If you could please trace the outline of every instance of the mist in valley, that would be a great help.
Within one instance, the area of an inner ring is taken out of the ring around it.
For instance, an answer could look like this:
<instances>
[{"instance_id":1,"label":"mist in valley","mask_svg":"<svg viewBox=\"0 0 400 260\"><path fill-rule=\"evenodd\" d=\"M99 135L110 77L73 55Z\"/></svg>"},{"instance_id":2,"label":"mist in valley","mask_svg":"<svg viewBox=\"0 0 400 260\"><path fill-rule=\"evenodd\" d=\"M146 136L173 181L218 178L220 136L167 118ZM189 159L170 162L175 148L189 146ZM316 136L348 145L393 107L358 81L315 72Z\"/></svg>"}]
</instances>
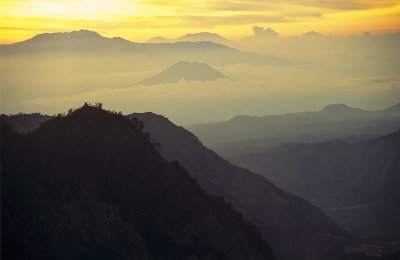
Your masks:
<instances>
[{"instance_id":1,"label":"mist in valley","mask_svg":"<svg viewBox=\"0 0 400 260\"><path fill-rule=\"evenodd\" d=\"M106 38L94 32L85 30L66 33L40 35L21 43L1 46L1 89L4 97L1 107L1 113L38 112L50 114L58 113L88 101L101 101L108 107L125 113L150 111L162 114L179 124L184 125L225 120L237 115L261 115L318 110L331 103L344 103L354 107L373 110L383 109L397 102L400 96L399 60L400 53L397 47L400 43L400 34L371 35L367 33L356 36L329 36L314 32L306 33L291 37L282 37L271 28L253 27L253 35L238 41L224 41L230 47L212 42L213 38L206 35L191 42L147 43L130 42L120 38ZM231 80L222 78L209 81L182 79L174 83L164 82L150 86L139 84L144 80L158 74L180 61L205 63Z\"/></svg>"}]
</instances>

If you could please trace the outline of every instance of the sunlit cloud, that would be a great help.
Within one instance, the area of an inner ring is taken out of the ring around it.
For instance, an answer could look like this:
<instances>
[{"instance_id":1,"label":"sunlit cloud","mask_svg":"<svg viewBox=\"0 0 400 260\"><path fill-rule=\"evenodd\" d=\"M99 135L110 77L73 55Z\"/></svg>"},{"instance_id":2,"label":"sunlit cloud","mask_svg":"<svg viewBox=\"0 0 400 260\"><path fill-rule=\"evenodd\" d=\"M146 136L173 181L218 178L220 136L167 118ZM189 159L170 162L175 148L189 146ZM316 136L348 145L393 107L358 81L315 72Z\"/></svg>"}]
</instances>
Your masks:
<instances>
[{"instance_id":1,"label":"sunlit cloud","mask_svg":"<svg viewBox=\"0 0 400 260\"><path fill-rule=\"evenodd\" d=\"M210 31L222 34L229 38L242 38L251 34L252 25L271 27L282 35L289 35L300 34L313 30L335 34L351 34L369 31L380 33L398 31L400 27L400 2L393 0L283 0L272 1L250 0L234 0L230 1L214 0L195 1L191 0L87 0L83 1L71 0L61 0L53 1L39 0L27 1L4 0L0 2L1 27L0 40L3 44L18 41L34 36L38 32L49 32L74 30L84 28L92 29L108 36L120 36L133 40L141 41L156 36L176 37L186 33L200 31Z\"/></svg>"}]
</instances>

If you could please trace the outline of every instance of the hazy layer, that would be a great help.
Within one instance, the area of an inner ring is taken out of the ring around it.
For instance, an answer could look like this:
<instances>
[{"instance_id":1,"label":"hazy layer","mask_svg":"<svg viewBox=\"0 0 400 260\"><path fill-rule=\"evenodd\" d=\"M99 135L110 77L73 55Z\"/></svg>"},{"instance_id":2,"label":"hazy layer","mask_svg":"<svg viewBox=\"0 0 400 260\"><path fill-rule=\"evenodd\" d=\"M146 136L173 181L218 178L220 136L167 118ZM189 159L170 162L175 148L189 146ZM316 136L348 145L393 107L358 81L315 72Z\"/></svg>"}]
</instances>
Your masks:
<instances>
[{"instance_id":1,"label":"hazy layer","mask_svg":"<svg viewBox=\"0 0 400 260\"><path fill-rule=\"evenodd\" d=\"M90 48L66 44L64 38L54 41L48 50L39 49L28 42L11 51L2 48L1 73L1 113L32 112L55 113L62 112L71 107L76 107L87 101L101 101L108 107L127 113L152 111L166 116L178 124L186 124L223 120L239 114L263 115L299 111L317 110L330 103L345 103L352 106L375 110L383 108L398 102L400 98L400 52L398 48L400 41L399 35L349 37L345 38L327 37L314 33L288 39L282 39L270 30L259 28L255 35L242 41L229 44L240 49L272 55L276 57L250 54L210 43L193 44L137 44L133 47L121 39L109 39L94 35L85 40ZM204 62L233 80L222 79L209 82L192 81L150 86L135 85L136 83L153 76L181 60L191 62ZM78 41L82 42L82 37L78 37ZM65 43L60 47L59 42ZM48 38L42 39L48 42Z\"/></svg>"}]
</instances>

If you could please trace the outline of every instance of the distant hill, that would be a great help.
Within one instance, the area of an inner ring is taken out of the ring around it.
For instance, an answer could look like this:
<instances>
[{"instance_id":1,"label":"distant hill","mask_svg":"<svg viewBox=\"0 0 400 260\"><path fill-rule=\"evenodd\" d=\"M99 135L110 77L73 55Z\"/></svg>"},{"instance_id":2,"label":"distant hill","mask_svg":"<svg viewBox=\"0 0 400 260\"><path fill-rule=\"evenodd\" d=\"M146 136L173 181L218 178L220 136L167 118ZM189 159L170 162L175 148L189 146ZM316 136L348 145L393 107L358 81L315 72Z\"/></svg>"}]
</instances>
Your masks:
<instances>
[{"instance_id":1,"label":"distant hill","mask_svg":"<svg viewBox=\"0 0 400 260\"><path fill-rule=\"evenodd\" d=\"M37 55L63 53L67 52L73 54L74 52L78 53L87 52L91 53L99 51L108 51L115 52L119 50L124 51L133 47L139 47L140 44L134 43L119 37L111 38L103 37L97 32L86 30L79 30L79 31L52 33L45 33L37 35L29 39L24 41L2 46L3 55L21 55L26 54Z\"/></svg>"},{"instance_id":2,"label":"distant hill","mask_svg":"<svg viewBox=\"0 0 400 260\"><path fill-rule=\"evenodd\" d=\"M197 33L187 34L182 36L175 39L175 41L210 41L221 44L228 45L233 44L230 41L223 37L218 34L214 33L206 32L199 32L201 33Z\"/></svg>"},{"instance_id":3,"label":"distant hill","mask_svg":"<svg viewBox=\"0 0 400 260\"><path fill-rule=\"evenodd\" d=\"M386 134L386 133L396 131L400 128L400 110L395 109L397 106L387 109L376 111L368 111L357 108L353 108L343 104L329 105L319 111L293 113L280 115L254 116L239 116L227 121L189 126L188 129L198 136L202 142L211 147L226 158L231 159L256 152L261 151L264 147L289 142L312 142L336 139L353 140L351 141L364 140Z\"/></svg>"},{"instance_id":4,"label":"distant hill","mask_svg":"<svg viewBox=\"0 0 400 260\"><path fill-rule=\"evenodd\" d=\"M170 41L170 40L164 37L158 36L156 37L154 37L146 41L146 43L169 43Z\"/></svg>"},{"instance_id":5,"label":"distant hill","mask_svg":"<svg viewBox=\"0 0 400 260\"><path fill-rule=\"evenodd\" d=\"M142 132L140 122L114 113L104 111L96 107L84 106L67 116L54 118L42 124L35 131L23 136L15 132L2 119L1 130L2 243L2 258L7 259L273 259L272 252L255 228L221 198L206 194L202 189L177 162L167 162L162 158L148 135Z\"/></svg>"},{"instance_id":6,"label":"distant hill","mask_svg":"<svg viewBox=\"0 0 400 260\"><path fill-rule=\"evenodd\" d=\"M368 112L368 111L360 109L361 108L355 108L348 106L344 104L332 104L328 105L321 110L321 112L326 113L340 113L341 115L346 114L344 115L349 115L349 113L354 114L358 113L359 114L365 113Z\"/></svg>"},{"instance_id":7,"label":"distant hill","mask_svg":"<svg viewBox=\"0 0 400 260\"><path fill-rule=\"evenodd\" d=\"M233 165L223 159L217 154L203 145L193 134L181 127L176 126L164 117L151 113L135 113L128 116L137 118L144 123L144 129L149 132L152 138L161 145L161 154L170 161L177 160L199 183L207 192L224 197L238 210L244 214L245 218L261 228L262 235L269 243L278 259L329 259L333 255L330 251L348 238L326 215L306 201L290 194L277 187L266 179L245 169Z\"/></svg>"},{"instance_id":8,"label":"distant hill","mask_svg":"<svg viewBox=\"0 0 400 260\"><path fill-rule=\"evenodd\" d=\"M44 115L38 113L34 113L32 114L27 114L7 115L3 115L5 114L0 115L0 120L4 122L10 122L17 132L24 134L25 134L32 131L40 126L40 124L47 121L52 118L52 116Z\"/></svg>"},{"instance_id":9,"label":"distant hill","mask_svg":"<svg viewBox=\"0 0 400 260\"><path fill-rule=\"evenodd\" d=\"M180 61L171 66L157 74L153 76L138 83L140 85L151 85L164 84L178 82L181 80L190 81L199 81L203 82L210 81L214 81L219 79L228 78L207 64L203 63L194 62L192 63L188 62Z\"/></svg>"},{"instance_id":10,"label":"distant hill","mask_svg":"<svg viewBox=\"0 0 400 260\"><path fill-rule=\"evenodd\" d=\"M388 238L400 240L400 130L391 134L368 141L353 143L342 141L331 141L307 144L301 143L286 144L275 147L270 147L260 152L243 156L232 160L237 164L261 174L286 190L309 200L315 205L322 209L343 227L352 233L364 237L370 237Z\"/></svg>"},{"instance_id":11,"label":"distant hill","mask_svg":"<svg viewBox=\"0 0 400 260\"><path fill-rule=\"evenodd\" d=\"M152 38L145 42L150 43L163 43L184 42L192 42L207 41L221 44L229 46L231 46L234 44L228 40L220 35L215 33L205 32L202 32L198 33L193 33L184 35L177 38L172 39L168 39L164 37L160 37L160 36Z\"/></svg>"}]
</instances>

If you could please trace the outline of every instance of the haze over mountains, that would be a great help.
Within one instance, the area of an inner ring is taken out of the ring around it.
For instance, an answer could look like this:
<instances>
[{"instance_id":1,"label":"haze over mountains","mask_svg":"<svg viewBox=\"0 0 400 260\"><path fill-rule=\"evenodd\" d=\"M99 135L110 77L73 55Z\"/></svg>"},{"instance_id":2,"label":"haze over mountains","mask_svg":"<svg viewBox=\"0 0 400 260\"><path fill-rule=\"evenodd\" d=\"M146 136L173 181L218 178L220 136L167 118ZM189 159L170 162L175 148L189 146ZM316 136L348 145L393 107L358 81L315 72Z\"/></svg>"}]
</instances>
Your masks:
<instances>
[{"instance_id":1,"label":"haze over mountains","mask_svg":"<svg viewBox=\"0 0 400 260\"><path fill-rule=\"evenodd\" d=\"M270 115L258 117L254 116L237 116L227 121L205 124L194 125L187 128L191 131L203 142L227 158L231 159L261 150L265 147L282 143L291 142L311 142L335 139L361 140L375 136L379 136L396 131L400 128L400 103L386 109L377 111L369 111L356 108L352 108L343 104L334 104L324 107L321 111L303 112L280 115Z\"/></svg>"},{"instance_id":2,"label":"haze over mountains","mask_svg":"<svg viewBox=\"0 0 400 260\"><path fill-rule=\"evenodd\" d=\"M182 80L187 81L201 81L199 82L215 81L219 79L229 79L224 75L205 63L201 63L195 62L192 63L183 61L180 61L169 67L157 74L138 83L140 85L147 85L145 86L163 84L174 83L178 82Z\"/></svg>"},{"instance_id":3,"label":"haze over mountains","mask_svg":"<svg viewBox=\"0 0 400 260\"><path fill-rule=\"evenodd\" d=\"M245 167L263 175L282 188L309 200L315 205L322 209L338 223L350 232L359 236L368 237L378 236L399 239L400 215L400 194L398 188L400 184L400 131L391 134L368 141L353 143L342 141L330 141L315 143L295 143L266 148L262 151L257 153L244 155L233 160L235 164Z\"/></svg>"},{"instance_id":4,"label":"haze over mountains","mask_svg":"<svg viewBox=\"0 0 400 260\"><path fill-rule=\"evenodd\" d=\"M198 33L193 33L184 35L174 39L169 39L162 37L158 36L148 40L147 43L163 43L182 42L190 42L205 41L209 41L229 46L233 46L233 43L220 35L215 33L205 32L202 32Z\"/></svg>"},{"instance_id":5,"label":"haze over mountains","mask_svg":"<svg viewBox=\"0 0 400 260\"><path fill-rule=\"evenodd\" d=\"M27 1L1 0L0 61L0 113L1 259L92 260L400 260L400 0L304 0L300 1L222 0L197 1L121 0L115 1L43 0Z\"/></svg>"},{"instance_id":6,"label":"haze over mountains","mask_svg":"<svg viewBox=\"0 0 400 260\"><path fill-rule=\"evenodd\" d=\"M290 61L281 58L253 53L245 52L235 49L210 41L195 41L153 44L132 42L119 37L110 38L104 37L94 31L84 30L61 33L50 33L40 34L32 38L22 42L1 46L2 55L5 59L13 56L28 55L41 56L42 59L49 55L58 55L62 54L77 55L85 53L86 58L94 54L99 55L104 59L113 57L106 57L112 55L117 55L119 59L126 55L129 55L125 59L132 57L141 58L144 56L151 57L157 57L157 59L148 59L147 62L139 64L131 61L136 67L140 65L142 69L149 67L155 68L168 61L181 60L190 60L207 61L213 64L228 64L245 62L258 64L271 65L294 65Z\"/></svg>"},{"instance_id":7,"label":"haze over mountains","mask_svg":"<svg viewBox=\"0 0 400 260\"><path fill-rule=\"evenodd\" d=\"M40 34L23 42L0 46L2 62L0 68L2 90L7 99L2 101L1 113L35 112L40 111L50 114L63 112L72 106L78 106L86 101L101 101L118 110L128 113L132 111L152 111L166 115L175 122L186 125L201 122L220 121L239 114L280 114L291 111L315 110L325 104L341 101L345 103L370 109L379 109L397 101L399 85L398 66L393 65L398 61L397 37L388 35L338 38L321 35L315 36L302 36L291 40L278 37L263 37L265 29L259 27L256 37L264 48L258 48L242 43L233 48L210 41L204 42L201 36L219 37L210 33L192 33L186 42L166 43L144 43L132 42L119 37L108 38L92 31L85 30L63 33ZM234 78L234 82L214 81L184 81L177 83L158 84L151 89L135 84L156 74L179 61L206 63L224 75ZM187 103L191 103L192 115L184 113ZM285 49L286 42L291 42Z\"/></svg>"},{"instance_id":8,"label":"haze over mountains","mask_svg":"<svg viewBox=\"0 0 400 260\"><path fill-rule=\"evenodd\" d=\"M184 42L155 44L131 42L118 37L112 38L106 38L95 32L86 30L82 30L66 33L55 33L41 34L23 42L7 45L1 45L1 54L2 60L0 72L2 77L2 90L8 98L2 102L2 113L32 112L40 106L40 111L50 111L44 107L51 108L55 113L67 109L65 100L60 100L53 103L56 99L65 98L79 101L80 104L84 95L92 98L99 95L113 99L115 103L123 104L120 99L116 102L116 95L121 95L117 88L123 88L130 93L124 96L137 96L137 92L147 92L139 88L127 89L136 83L175 63L182 61L206 63L212 66L224 66L243 63L255 65L278 66L298 66L298 62L294 62L283 58L243 51L212 42ZM57 111L53 110L56 104L63 109ZM153 101L149 104L158 105L159 103Z\"/></svg>"}]
</instances>

